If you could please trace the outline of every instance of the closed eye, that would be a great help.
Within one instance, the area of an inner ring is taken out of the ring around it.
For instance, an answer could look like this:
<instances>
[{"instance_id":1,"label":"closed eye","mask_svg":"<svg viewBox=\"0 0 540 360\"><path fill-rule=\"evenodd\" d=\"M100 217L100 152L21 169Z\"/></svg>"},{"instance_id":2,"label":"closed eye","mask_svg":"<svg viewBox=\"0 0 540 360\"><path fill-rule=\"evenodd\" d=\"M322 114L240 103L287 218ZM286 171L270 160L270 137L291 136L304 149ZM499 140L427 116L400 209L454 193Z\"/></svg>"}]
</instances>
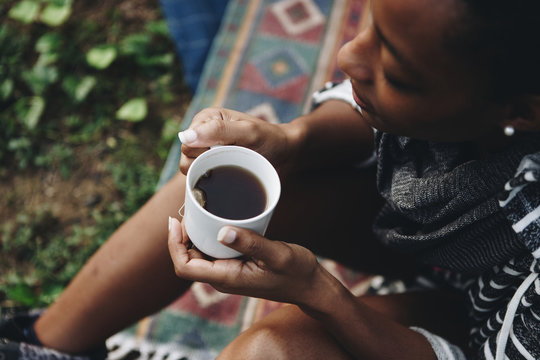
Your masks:
<instances>
[{"instance_id":1,"label":"closed eye","mask_svg":"<svg viewBox=\"0 0 540 360\"><path fill-rule=\"evenodd\" d=\"M399 80L391 76L386 73L384 73L384 77L387 82L391 86L395 89L401 92L412 93L420 93L421 89L415 86L405 82Z\"/></svg>"}]
</instances>

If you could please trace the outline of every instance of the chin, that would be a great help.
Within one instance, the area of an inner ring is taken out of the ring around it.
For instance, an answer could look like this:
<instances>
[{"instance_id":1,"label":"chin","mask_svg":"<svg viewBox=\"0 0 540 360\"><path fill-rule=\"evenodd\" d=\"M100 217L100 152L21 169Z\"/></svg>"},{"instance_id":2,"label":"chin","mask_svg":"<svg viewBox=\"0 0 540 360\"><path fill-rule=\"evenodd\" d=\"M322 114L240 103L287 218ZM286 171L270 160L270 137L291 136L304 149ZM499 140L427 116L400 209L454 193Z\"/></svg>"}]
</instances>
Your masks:
<instances>
[{"instance_id":1,"label":"chin","mask_svg":"<svg viewBox=\"0 0 540 360\"><path fill-rule=\"evenodd\" d=\"M379 131L386 132L387 132L382 125L381 122L377 116L366 110L362 108L361 116L366 123L372 127Z\"/></svg>"}]
</instances>

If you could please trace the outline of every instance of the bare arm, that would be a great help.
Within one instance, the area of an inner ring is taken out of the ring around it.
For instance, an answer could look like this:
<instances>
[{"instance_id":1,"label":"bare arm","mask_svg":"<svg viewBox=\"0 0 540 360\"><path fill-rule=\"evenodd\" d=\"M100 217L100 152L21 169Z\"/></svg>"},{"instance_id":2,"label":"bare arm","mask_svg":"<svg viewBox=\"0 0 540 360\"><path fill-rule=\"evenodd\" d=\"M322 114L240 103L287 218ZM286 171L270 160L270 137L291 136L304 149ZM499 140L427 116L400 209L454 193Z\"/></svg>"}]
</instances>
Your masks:
<instances>
[{"instance_id":1,"label":"bare arm","mask_svg":"<svg viewBox=\"0 0 540 360\"><path fill-rule=\"evenodd\" d=\"M188 240L179 223L173 219L169 240L169 248L178 276L186 279L207 282L220 291L269 299L275 301L297 304L307 314L322 323L334 336L355 358L368 359L436 359L434 352L426 338L420 334L397 323L358 301L340 282L323 268L312 253L303 247L278 241L270 241L246 229L227 227L227 231L221 232L218 238L222 243L243 253L246 257L239 259L208 261L195 249L187 249Z\"/></svg>"},{"instance_id":2,"label":"bare arm","mask_svg":"<svg viewBox=\"0 0 540 360\"><path fill-rule=\"evenodd\" d=\"M298 304L305 313L319 321L333 334L335 339L345 347L355 358L368 359L436 359L432 347L424 336L388 318L360 302L335 278L319 265L313 288L316 295L311 296L307 293L304 299Z\"/></svg>"}]
</instances>

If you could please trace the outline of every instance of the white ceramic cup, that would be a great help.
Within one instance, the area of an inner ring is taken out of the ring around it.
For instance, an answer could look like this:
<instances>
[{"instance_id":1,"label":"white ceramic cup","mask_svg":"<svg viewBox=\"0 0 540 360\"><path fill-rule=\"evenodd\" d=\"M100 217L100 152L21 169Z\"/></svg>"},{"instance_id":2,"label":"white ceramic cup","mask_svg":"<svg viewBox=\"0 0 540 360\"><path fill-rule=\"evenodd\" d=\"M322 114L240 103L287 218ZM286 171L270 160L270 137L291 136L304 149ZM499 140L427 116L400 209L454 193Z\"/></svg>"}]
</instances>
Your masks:
<instances>
[{"instance_id":1,"label":"white ceramic cup","mask_svg":"<svg viewBox=\"0 0 540 360\"><path fill-rule=\"evenodd\" d=\"M221 244L217 239L217 234L222 227L228 225L250 229L260 234L264 235L280 196L281 186L279 177L275 169L268 160L258 153L245 147L233 146L219 146L210 149L196 158L191 165L187 173L185 203L184 208L184 222L187 233L193 244L202 252L215 258L233 258L243 254ZM246 169L259 179L267 195L266 208L261 214L251 218L239 220L226 219L215 215L206 210L195 200L193 190L199 178L207 171L214 168L229 165L236 166Z\"/></svg>"}]
</instances>

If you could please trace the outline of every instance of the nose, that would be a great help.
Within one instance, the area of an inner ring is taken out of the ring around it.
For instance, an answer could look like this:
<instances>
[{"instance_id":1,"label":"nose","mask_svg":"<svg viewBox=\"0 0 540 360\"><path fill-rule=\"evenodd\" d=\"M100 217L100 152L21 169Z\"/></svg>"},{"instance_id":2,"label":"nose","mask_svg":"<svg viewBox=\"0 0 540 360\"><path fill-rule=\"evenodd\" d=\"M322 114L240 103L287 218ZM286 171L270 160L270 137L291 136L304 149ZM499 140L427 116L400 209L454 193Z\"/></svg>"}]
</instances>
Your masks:
<instances>
[{"instance_id":1,"label":"nose","mask_svg":"<svg viewBox=\"0 0 540 360\"><path fill-rule=\"evenodd\" d=\"M373 84L374 76L374 67L377 51L376 35L372 26L368 26L353 39L342 46L338 53L337 59L338 65L346 74L357 82L367 85Z\"/></svg>"}]
</instances>

